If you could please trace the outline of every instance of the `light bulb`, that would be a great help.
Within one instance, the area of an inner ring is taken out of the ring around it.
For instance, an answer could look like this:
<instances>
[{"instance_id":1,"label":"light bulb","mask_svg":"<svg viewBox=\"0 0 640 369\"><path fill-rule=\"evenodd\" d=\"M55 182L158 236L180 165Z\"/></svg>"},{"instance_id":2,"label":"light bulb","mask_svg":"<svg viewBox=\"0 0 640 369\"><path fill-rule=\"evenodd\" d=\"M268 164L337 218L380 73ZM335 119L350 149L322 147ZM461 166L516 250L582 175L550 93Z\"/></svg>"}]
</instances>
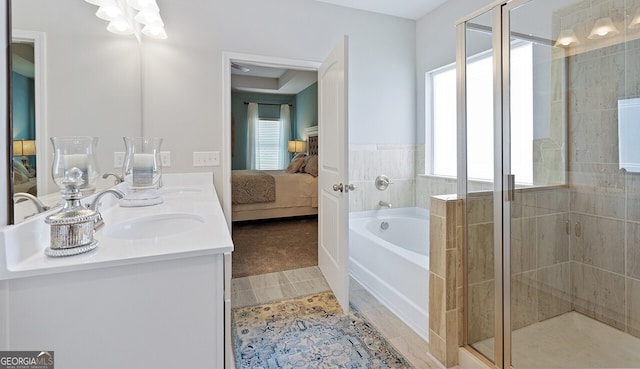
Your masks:
<instances>
[{"instance_id":1,"label":"light bulb","mask_svg":"<svg viewBox=\"0 0 640 369\"><path fill-rule=\"evenodd\" d=\"M159 39L165 39L168 37L164 29L164 27L160 26L155 26L147 25L142 29L142 33L149 37Z\"/></svg>"},{"instance_id":2,"label":"light bulb","mask_svg":"<svg viewBox=\"0 0 640 369\"><path fill-rule=\"evenodd\" d=\"M100 18L108 21L112 21L116 20L122 16L122 10L118 7L114 5L102 5L104 6L100 6L100 7L96 13L96 16Z\"/></svg>"},{"instance_id":3,"label":"light bulb","mask_svg":"<svg viewBox=\"0 0 640 369\"><path fill-rule=\"evenodd\" d=\"M163 26L164 24L158 12L146 10L142 10L136 15L134 19L138 22L145 25Z\"/></svg>"}]
</instances>

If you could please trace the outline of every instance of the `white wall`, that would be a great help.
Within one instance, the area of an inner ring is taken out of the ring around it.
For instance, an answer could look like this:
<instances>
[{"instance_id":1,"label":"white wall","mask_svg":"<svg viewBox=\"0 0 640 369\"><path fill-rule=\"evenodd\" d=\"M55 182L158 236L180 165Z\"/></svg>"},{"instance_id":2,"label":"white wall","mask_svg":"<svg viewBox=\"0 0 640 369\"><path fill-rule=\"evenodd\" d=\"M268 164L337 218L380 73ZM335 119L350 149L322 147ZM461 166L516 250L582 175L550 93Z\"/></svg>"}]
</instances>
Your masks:
<instances>
[{"instance_id":1,"label":"white wall","mask_svg":"<svg viewBox=\"0 0 640 369\"><path fill-rule=\"evenodd\" d=\"M270 0L218 1L202 0L178 1L158 0L169 39L157 42L144 42L143 47L143 77L145 134L165 137L163 149L172 152L172 167L168 170L176 172L198 170L192 167L192 151L230 150L222 140L223 127L230 122L222 122L222 55L224 51L312 61L322 61L345 33L350 37L349 99L351 143L414 143L415 121L415 21L339 7L311 0ZM213 169L216 187L221 188L221 166Z\"/></svg>"},{"instance_id":2,"label":"white wall","mask_svg":"<svg viewBox=\"0 0 640 369\"><path fill-rule=\"evenodd\" d=\"M113 171L113 151L124 151L123 136L140 135L141 118L140 95L140 48L135 38L115 35L106 30L107 22L96 17L97 7L84 1L74 0L13 0L12 5L12 29L46 32L47 137L58 136L86 135L99 137L98 148L98 161L101 172ZM44 162L51 166L52 146L47 141L48 153L37 153L44 156ZM50 180L50 193L60 190Z\"/></svg>"}]
</instances>

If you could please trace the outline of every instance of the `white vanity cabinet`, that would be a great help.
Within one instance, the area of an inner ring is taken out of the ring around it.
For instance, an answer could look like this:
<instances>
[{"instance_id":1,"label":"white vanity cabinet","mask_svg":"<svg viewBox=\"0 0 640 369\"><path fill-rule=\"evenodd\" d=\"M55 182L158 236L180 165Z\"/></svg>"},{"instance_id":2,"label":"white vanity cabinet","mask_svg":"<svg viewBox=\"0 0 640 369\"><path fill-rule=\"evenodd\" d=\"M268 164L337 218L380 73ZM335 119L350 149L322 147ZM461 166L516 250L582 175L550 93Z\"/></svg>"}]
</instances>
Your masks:
<instances>
[{"instance_id":1,"label":"white vanity cabinet","mask_svg":"<svg viewBox=\"0 0 640 369\"><path fill-rule=\"evenodd\" d=\"M28 236L11 234L4 229L0 242L0 258L2 262L0 289L2 304L3 350L54 351L55 368L224 368L225 361L225 331L229 326L229 317L225 312L225 286L229 285L230 272L225 273L224 259L233 249L230 235L209 174L203 187L193 186L186 192L182 184L172 185L170 178L164 178L165 204L132 211L116 206L103 210L106 227L95 234L101 243L97 249L88 253L64 258L49 258L40 250L30 254L32 248L22 242ZM133 240L114 240L106 236L109 226L132 219L140 219L145 211L156 214L193 213L202 218L204 230L196 229L158 238L151 236ZM29 221L15 226L27 233ZM41 237L42 229L37 228L31 237ZM16 253L14 242L25 248ZM44 249L47 245L36 239L39 248Z\"/></svg>"}]
</instances>

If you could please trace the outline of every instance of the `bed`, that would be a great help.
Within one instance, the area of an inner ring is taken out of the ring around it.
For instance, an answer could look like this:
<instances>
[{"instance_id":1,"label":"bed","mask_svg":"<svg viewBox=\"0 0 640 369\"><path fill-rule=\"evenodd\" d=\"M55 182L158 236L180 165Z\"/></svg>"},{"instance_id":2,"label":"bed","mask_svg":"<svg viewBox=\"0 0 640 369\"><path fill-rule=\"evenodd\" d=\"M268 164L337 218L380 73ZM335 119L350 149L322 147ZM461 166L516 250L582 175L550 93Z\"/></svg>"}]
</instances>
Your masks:
<instances>
[{"instance_id":1,"label":"bed","mask_svg":"<svg viewBox=\"0 0 640 369\"><path fill-rule=\"evenodd\" d=\"M25 166L19 161L14 159L13 162L13 193L28 193L37 196L37 183L36 172L33 168Z\"/></svg>"},{"instance_id":2,"label":"bed","mask_svg":"<svg viewBox=\"0 0 640 369\"><path fill-rule=\"evenodd\" d=\"M317 141L317 134L309 135L307 140L308 152L303 156L298 156L293 159L287 170L268 171L232 170L232 221L241 221L299 216L314 215L318 213ZM297 163L301 163L302 167L297 167Z\"/></svg>"}]
</instances>

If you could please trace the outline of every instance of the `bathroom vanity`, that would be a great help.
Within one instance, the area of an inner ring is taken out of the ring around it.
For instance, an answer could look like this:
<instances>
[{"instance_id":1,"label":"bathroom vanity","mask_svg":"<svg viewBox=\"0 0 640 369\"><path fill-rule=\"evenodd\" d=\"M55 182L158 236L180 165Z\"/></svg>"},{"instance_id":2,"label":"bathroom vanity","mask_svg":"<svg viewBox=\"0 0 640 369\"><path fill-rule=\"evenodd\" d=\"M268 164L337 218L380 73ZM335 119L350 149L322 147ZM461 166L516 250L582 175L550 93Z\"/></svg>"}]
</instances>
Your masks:
<instances>
[{"instance_id":1,"label":"bathroom vanity","mask_svg":"<svg viewBox=\"0 0 640 369\"><path fill-rule=\"evenodd\" d=\"M113 196L104 196L100 208L105 225L94 234L99 243L95 251L68 257L47 257L43 251L49 244L49 227L43 219L54 210L33 217L22 223L0 229L0 327L3 335L0 350L54 351L56 368L225 368L225 337L228 333L229 315L230 254L233 249L232 241L213 183L212 173L167 174L162 177L164 185L158 192L165 201L160 205L132 208L121 207ZM126 186L122 184L117 187L126 192ZM83 200L89 203L94 195Z\"/></svg>"}]
</instances>

